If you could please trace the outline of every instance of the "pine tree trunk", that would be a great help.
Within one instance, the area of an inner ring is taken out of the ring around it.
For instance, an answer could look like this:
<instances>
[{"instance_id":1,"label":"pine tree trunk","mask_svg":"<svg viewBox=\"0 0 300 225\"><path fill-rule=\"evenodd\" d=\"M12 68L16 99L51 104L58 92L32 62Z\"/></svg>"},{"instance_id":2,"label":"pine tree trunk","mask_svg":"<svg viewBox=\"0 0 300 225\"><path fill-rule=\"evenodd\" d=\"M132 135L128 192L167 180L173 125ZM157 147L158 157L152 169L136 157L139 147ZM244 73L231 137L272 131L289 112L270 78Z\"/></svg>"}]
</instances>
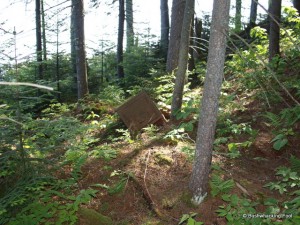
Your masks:
<instances>
[{"instance_id":1,"label":"pine tree trunk","mask_svg":"<svg viewBox=\"0 0 300 225\"><path fill-rule=\"evenodd\" d=\"M71 47L70 45L71 53L71 63L72 71L75 77L76 77L76 56L75 39L75 13L74 4L71 8L71 14L70 31L70 35L71 43L70 41Z\"/></svg>"},{"instance_id":2,"label":"pine tree trunk","mask_svg":"<svg viewBox=\"0 0 300 225\"><path fill-rule=\"evenodd\" d=\"M124 0L119 0L119 19L118 32L117 51L117 75L120 79L123 78L124 78L124 69L122 64L123 62L123 47L124 29L125 12L124 5Z\"/></svg>"},{"instance_id":3,"label":"pine tree trunk","mask_svg":"<svg viewBox=\"0 0 300 225\"><path fill-rule=\"evenodd\" d=\"M130 50L134 45L134 36L133 19L133 5L132 0L126 0L126 23L127 27L126 31L127 41L127 47L126 45L127 50Z\"/></svg>"},{"instance_id":4,"label":"pine tree trunk","mask_svg":"<svg viewBox=\"0 0 300 225\"><path fill-rule=\"evenodd\" d=\"M169 15L168 0L161 0L160 3L161 21L161 41L160 39L161 45L162 56L165 60L167 59L167 55L169 42Z\"/></svg>"},{"instance_id":5,"label":"pine tree trunk","mask_svg":"<svg viewBox=\"0 0 300 225\"><path fill-rule=\"evenodd\" d=\"M242 28L241 16L241 12L242 0L236 0L236 7L235 22L235 30L236 32L240 32Z\"/></svg>"},{"instance_id":6,"label":"pine tree trunk","mask_svg":"<svg viewBox=\"0 0 300 225\"><path fill-rule=\"evenodd\" d=\"M42 23L42 31L43 47L43 60L46 61L47 59L47 50L46 35L46 26L45 19L44 4L44 0L41 0L41 7Z\"/></svg>"},{"instance_id":7,"label":"pine tree trunk","mask_svg":"<svg viewBox=\"0 0 300 225\"><path fill-rule=\"evenodd\" d=\"M72 0L72 5L74 12L74 36L75 40L76 60L77 82L77 87L78 99L80 99L86 96L89 92L88 87L87 72L86 57L85 46L84 25L84 5L83 0Z\"/></svg>"},{"instance_id":8,"label":"pine tree trunk","mask_svg":"<svg viewBox=\"0 0 300 225\"><path fill-rule=\"evenodd\" d=\"M172 7L171 24L170 33L170 37L168 50L167 63L166 70L167 72L171 72L175 70L178 66L179 54L179 49L181 37L181 33L184 14L185 4L186 0L173 0Z\"/></svg>"},{"instance_id":9,"label":"pine tree trunk","mask_svg":"<svg viewBox=\"0 0 300 225\"><path fill-rule=\"evenodd\" d=\"M281 14L281 0L271 0L269 8L270 17L269 15L270 22L270 26L269 43L269 61L271 61L273 57L277 56L275 55L280 55L280 48L279 43L280 45L280 28L278 24L279 22L280 24Z\"/></svg>"},{"instance_id":10,"label":"pine tree trunk","mask_svg":"<svg viewBox=\"0 0 300 225\"><path fill-rule=\"evenodd\" d=\"M212 157L212 152L216 125L218 108L218 104L224 71L224 67L226 44L226 35L228 32L230 0L222 0L224 1L214 0L212 20L209 44L209 49L207 65L207 71L204 86L203 94L200 111L200 118L198 124L198 129L196 143L195 161L193 167L193 169L189 186L193 196L193 202L197 205L201 204L207 194L208 188L208 183Z\"/></svg>"},{"instance_id":11,"label":"pine tree trunk","mask_svg":"<svg viewBox=\"0 0 300 225\"><path fill-rule=\"evenodd\" d=\"M43 79L42 54L42 40L41 23L41 4L40 0L36 0L35 2L36 10L36 45L37 63L37 78L39 79Z\"/></svg>"},{"instance_id":12,"label":"pine tree trunk","mask_svg":"<svg viewBox=\"0 0 300 225\"><path fill-rule=\"evenodd\" d=\"M189 51L190 39L191 26L194 13L194 5L195 1L193 0L186 0L184 15L182 26L180 45L179 52L178 70L176 72L176 76L175 85L172 98L171 113L172 117L174 118L177 111L181 109L182 103L184 85L186 77L187 66L188 62L188 55Z\"/></svg>"},{"instance_id":13,"label":"pine tree trunk","mask_svg":"<svg viewBox=\"0 0 300 225\"><path fill-rule=\"evenodd\" d=\"M194 54L193 54L195 50L194 48L189 48L189 52L188 65L188 70L191 72L195 70L195 63ZM194 33L195 29L194 22L195 24L193 17L192 19L190 33L190 46L193 46L194 44L194 35L195 37Z\"/></svg>"},{"instance_id":14,"label":"pine tree trunk","mask_svg":"<svg viewBox=\"0 0 300 225\"><path fill-rule=\"evenodd\" d=\"M257 14L258 0L252 0L251 2L250 15L250 19L249 23L250 27L254 27L256 23L257 18Z\"/></svg>"},{"instance_id":15,"label":"pine tree trunk","mask_svg":"<svg viewBox=\"0 0 300 225\"><path fill-rule=\"evenodd\" d=\"M195 60L199 60L201 55L201 44L202 40L199 38L201 38L202 30L202 20L198 18L195 18L195 31L194 33L195 37L193 42L195 47L194 53L193 53Z\"/></svg>"}]
</instances>

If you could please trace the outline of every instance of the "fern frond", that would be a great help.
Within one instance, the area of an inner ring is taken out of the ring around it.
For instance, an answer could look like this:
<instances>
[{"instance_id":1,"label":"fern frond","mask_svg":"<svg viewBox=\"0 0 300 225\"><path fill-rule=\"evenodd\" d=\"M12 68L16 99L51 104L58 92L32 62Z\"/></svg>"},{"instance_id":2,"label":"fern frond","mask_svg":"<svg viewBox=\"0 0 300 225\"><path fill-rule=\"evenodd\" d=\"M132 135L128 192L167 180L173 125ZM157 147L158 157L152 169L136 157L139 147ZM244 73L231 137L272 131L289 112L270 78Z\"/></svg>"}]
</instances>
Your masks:
<instances>
[{"instance_id":1,"label":"fern frond","mask_svg":"<svg viewBox=\"0 0 300 225\"><path fill-rule=\"evenodd\" d=\"M292 155L290 159L291 167L292 171L297 172L299 175L300 173L300 159L296 158L298 157L293 156Z\"/></svg>"}]
</instances>

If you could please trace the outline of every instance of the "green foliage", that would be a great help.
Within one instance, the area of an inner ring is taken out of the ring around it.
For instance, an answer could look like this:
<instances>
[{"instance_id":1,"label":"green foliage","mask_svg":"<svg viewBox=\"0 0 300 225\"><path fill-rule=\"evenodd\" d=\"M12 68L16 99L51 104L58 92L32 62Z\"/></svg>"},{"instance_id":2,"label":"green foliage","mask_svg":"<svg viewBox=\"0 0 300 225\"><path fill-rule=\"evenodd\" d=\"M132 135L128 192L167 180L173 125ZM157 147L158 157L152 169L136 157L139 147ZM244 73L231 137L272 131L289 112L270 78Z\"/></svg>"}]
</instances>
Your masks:
<instances>
[{"instance_id":1,"label":"green foliage","mask_svg":"<svg viewBox=\"0 0 300 225\"><path fill-rule=\"evenodd\" d=\"M251 218L251 220L247 218L247 215L255 215L256 211L254 207L256 206L256 203L252 203L250 200L243 198L239 198L236 194L230 195L232 194L226 194L222 195L222 200L226 202L228 204L226 205L219 206L219 209L217 210L216 211L220 217L225 217L228 222L228 224L260 224L261 219L259 218Z\"/></svg>"},{"instance_id":2,"label":"green foliage","mask_svg":"<svg viewBox=\"0 0 300 225\"><path fill-rule=\"evenodd\" d=\"M184 225L182 224L191 225L201 225L205 223L201 222L198 222L193 218L198 215L196 214L198 213L191 213L189 214L183 214L178 224L179 225Z\"/></svg>"},{"instance_id":3,"label":"green foliage","mask_svg":"<svg viewBox=\"0 0 300 225\"><path fill-rule=\"evenodd\" d=\"M183 146L181 149L181 151L187 155L189 160L192 161L194 160L195 148L195 146Z\"/></svg>"},{"instance_id":4,"label":"green foliage","mask_svg":"<svg viewBox=\"0 0 300 225\"><path fill-rule=\"evenodd\" d=\"M24 208L23 208L21 212L17 214L15 218L11 219L8 223L10 225L17 225L26 224L35 225L43 223L48 224L76 224L78 218L76 214L81 204L85 204L89 202L92 198L96 196L97 190L87 189L85 190L81 190L78 195L66 195L61 192L59 192L52 190L48 190L40 194L38 199L36 199L31 203ZM57 199L54 202L52 198Z\"/></svg>"},{"instance_id":5,"label":"green foliage","mask_svg":"<svg viewBox=\"0 0 300 225\"><path fill-rule=\"evenodd\" d=\"M291 156L290 160L291 166L292 171L294 171L298 173L299 175L300 173L300 159L296 158L295 156Z\"/></svg>"},{"instance_id":6,"label":"green foliage","mask_svg":"<svg viewBox=\"0 0 300 225\"><path fill-rule=\"evenodd\" d=\"M280 176L280 181L275 182L271 182L265 185L265 187L269 187L271 190L275 190L279 191L280 194L286 193L288 190L288 188L300 188L300 175L296 172L291 169L292 168L283 167L279 167L277 170L276 174L279 178Z\"/></svg>"},{"instance_id":7,"label":"green foliage","mask_svg":"<svg viewBox=\"0 0 300 225\"><path fill-rule=\"evenodd\" d=\"M213 197L214 197L221 193L228 193L235 185L234 181L231 179L227 180L223 180L220 176L220 175L213 174L209 183L211 188L211 193Z\"/></svg>"},{"instance_id":8,"label":"green foliage","mask_svg":"<svg viewBox=\"0 0 300 225\"><path fill-rule=\"evenodd\" d=\"M117 136L119 137L113 137L112 140L115 141L124 141L130 144L134 143L133 137L132 136L129 130L127 129L116 129L116 132L121 135Z\"/></svg>"},{"instance_id":9,"label":"green foliage","mask_svg":"<svg viewBox=\"0 0 300 225\"><path fill-rule=\"evenodd\" d=\"M170 142L178 143L179 141L183 141L189 139L189 137L187 133L186 133L184 128L177 128L179 129L174 129L170 131L165 135L164 135L163 139L168 140L172 141Z\"/></svg>"},{"instance_id":10,"label":"green foliage","mask_svg":"<svg viewBox=\"0 0 300 225\"><path fill-rule=\"evenodd\" d=\"M170 110L171 109L171 105L172 95L174 88L174 84L175 76L172 72L172 74L168 74L159 76L155 78L155 81L159 84L157 84L155 89L154 92L158 101L158 107L166 110Z\"/></svg>"},{"instance_id":11,"label":"green foliage","mask_svg":"<svg viewBox=\"0 0 300 225\"><path fill-rule=\"evenodd\" d=\"M238 143L229 143L228 146L228 156L232 159L237 158L241 156L239 149L239 147Z\"/></svg>"},{"instance_id":12,"label":"green foliage","mask_svg":"<svg viewBox=\"0 0 300 225\"><path fill-rule=\"evenodd\" d=\"M105 160L109 161L116 158L118 153L117 152L116 150L107 145L102 145L104 146L99 146L95 148L90 152L89 151L89 156L93 157L94 158L103 158Z\"/></svg>"},{"instance_id":13,"label":"green foliage","mask_svg":"<svg viewBox=\"0 0 300 225\"><path fill-rule=\"evenodd\" d=\"M281 110L279 114L275 114L271 112L267 112L264 116L268 119L272 126L273 126L276 128L281 128L279 127L285 128L289 128L294 125L294 124L300 120L300 106L296 106L291 108L286 108L282 110Z\"/></svg>"},{"instance_id":14,"label":"green foliage","mask_svg":"<svg viewBox=\"0 0 300 225\"><path fill-rule=\"evenodd\" d=\"M125 98L125 94L124 90L119 87L115 85L109 85L103 88L103 89L98 96L101 100L101 102L103 102L107 103L112 106L116 106L121 104L124 102Z\"/></svg>"},{"instance_id":15,"label":"green foliage","mask_svg":"<svg viewBox=\"0 0 300 225\"><path fill-rule=\"evenodd\" d=\"M281 133L277 135L276 136L274 139L273 138L271 142L274 142L273 147L274 149L278 151L279 150L280 150L288 143L288 139L287 139L285 134Z\"/></svg>"},{"instance_id":16,"label":"green foliage","mask_svg":"<svg viewBox=\"0 0 300 225\"><path fill-rule=\"evenodd\" d=\"M284 224L298 224L300 221L300 213L299 209L300 205L300 190L299 192L300 184L300 176L299 174L300 160L293 156L290 158L291 168L283 167L278 167L276 174L280 180L276 182L271 182L265 185L265 187L269 187L272 190L277 190L281 194L288 194L291 198L283 203L283 207L284 209L282 213L285 217L283 218ZM297 191L291 191L295 189Z\"/></svg>"}]
</instances>

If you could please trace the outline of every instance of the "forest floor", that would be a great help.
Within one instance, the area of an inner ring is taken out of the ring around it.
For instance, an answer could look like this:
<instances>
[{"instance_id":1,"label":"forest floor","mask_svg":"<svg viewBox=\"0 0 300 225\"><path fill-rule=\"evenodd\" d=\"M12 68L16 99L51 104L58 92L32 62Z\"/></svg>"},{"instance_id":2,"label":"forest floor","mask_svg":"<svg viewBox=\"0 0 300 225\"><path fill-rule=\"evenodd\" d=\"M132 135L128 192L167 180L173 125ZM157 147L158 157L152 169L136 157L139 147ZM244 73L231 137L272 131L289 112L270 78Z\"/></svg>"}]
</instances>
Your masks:
<instances>
[{"instance_id":1,"label":"forest floor","mask_svg":"<svg viewBox=\"0 0 300 225\"><path fill-rule=\"evenodd\" d=\"M189 181L192 169L192 160L190 156L183 152L184 142L174 143L162 140L160 135L170 128L171 124L167 123L157 132L156 137L150 136L142 132L137 140L132 143L125 142L119 142L113 147L119 150L118 157L110 161L99 159L89 159L82 168L82 178L78 184L81 189L91 188L100 190L87 207L110 218L115 222L111 224L132 224L136 225L149 224L178 224L184 214L198 213L194 219L208 225L213 224L218 225L227 224L225 217L218 216L216 209L225 204L219 195L214 197L210 194L200 206L196 207L190 202L191 196L188 189ZM260 103L256 100L248 104L243 112L233 113L232 117L236 117L241 122L249 122L252 128L258 131L257 135L251 146L247 148L242 148L240 157L231 158L224 154L213 154L213 163L218 165L221 176L225 179L234 179L235 185L230 194L236 194L256 202L262 202L269 197L284 201L288 197L284 194L282 195L263 186L268 183L277 181L276 170L279 166L288 166L291 154L300 158L299 143L300 123L295 125L295 135L289 138L289 144L279 151L273 150L271 141L274 137L272 130L262 115ZM88 225L103 224L89 214L81 213L79 223ZM247 138L240 134L233 142L242 143ZM263 204L256 206L257 212L265 213L265 207ZM189 135L195 140L195 132ZM114 187L114 190L110 190L106 187ZM223 148L227 148L226 144Z\"/></svg>"}]
</instances>

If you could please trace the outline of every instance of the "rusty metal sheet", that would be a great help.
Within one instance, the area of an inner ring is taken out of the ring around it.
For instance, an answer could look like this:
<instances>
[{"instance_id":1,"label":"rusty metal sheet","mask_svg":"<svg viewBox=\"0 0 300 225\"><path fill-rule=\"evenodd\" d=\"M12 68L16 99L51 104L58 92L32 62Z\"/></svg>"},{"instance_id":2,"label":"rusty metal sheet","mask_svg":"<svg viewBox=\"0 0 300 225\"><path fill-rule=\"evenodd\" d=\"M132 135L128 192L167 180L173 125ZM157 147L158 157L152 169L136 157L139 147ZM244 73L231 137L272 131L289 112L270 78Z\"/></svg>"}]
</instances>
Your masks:
<instances>
[{"instance_id":1,"label":"rusty metal sheet","mask_svg":"<svg viewBox=\"0 0 300 225\"><path fill-rule=\"evenodd\" d=\"M119 115L129 130L136 131L140 130L145 127L149 124L152 124L156 122L161 119L165 120L164 119L164 117L155 104L147 94L144 91L131 98L126 102L122 105L116 109L116 111Z\"/></svg>"}]
</instances>

